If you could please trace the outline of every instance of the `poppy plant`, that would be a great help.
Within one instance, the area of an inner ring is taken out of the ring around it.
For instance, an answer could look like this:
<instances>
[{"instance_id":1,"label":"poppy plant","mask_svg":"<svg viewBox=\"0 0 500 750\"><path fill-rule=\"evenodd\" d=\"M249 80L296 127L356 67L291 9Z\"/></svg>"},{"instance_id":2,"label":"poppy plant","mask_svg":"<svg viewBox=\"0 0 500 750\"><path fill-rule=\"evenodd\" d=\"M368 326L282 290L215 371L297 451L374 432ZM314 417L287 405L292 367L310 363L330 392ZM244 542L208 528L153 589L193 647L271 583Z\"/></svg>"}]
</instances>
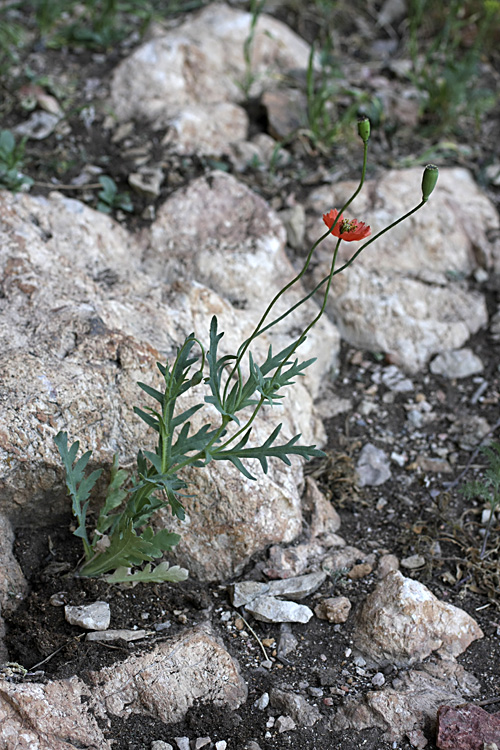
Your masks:
<instances>
[{"instance_id":1,"label":"poppy plant","mask_svg":"<svg viewBox=\"0 0 500 750\"><path fill-rule=\"evenodd\" d=\"M335 236L345 241L358 241L364 239L370 235L371 231L370 227L356 219L349 220L345 219L340 215L331 233ZM323 219L326 225L331 229L339 213L336 209L332 209L329 213L323 215Z\"/></svg>"}]
</instances>

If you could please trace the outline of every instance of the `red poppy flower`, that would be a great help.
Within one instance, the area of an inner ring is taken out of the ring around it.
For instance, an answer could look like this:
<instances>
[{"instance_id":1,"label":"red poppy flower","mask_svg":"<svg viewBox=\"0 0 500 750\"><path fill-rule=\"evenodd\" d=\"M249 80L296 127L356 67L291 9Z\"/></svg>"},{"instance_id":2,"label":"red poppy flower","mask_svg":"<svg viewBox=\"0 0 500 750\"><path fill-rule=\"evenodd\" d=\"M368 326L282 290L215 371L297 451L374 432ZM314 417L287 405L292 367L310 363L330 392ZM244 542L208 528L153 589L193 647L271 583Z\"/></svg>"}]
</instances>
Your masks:
<instances>
[{"instance_id":1,"label":"red poppy flower","mask_svg":"<svg viewBox=\"0 0 500 750\"><path fill-rule=\"evenodd\" d=\"M364 239L370 235L371 231L370 227L356 219L349 220L344 219L341 214L332 232L333 235L345 241L358 241ZM331 229L338 215L337 209L333 209L327 214L323 215L323 219L326 225Z\"/></svg>"}]
</instances>

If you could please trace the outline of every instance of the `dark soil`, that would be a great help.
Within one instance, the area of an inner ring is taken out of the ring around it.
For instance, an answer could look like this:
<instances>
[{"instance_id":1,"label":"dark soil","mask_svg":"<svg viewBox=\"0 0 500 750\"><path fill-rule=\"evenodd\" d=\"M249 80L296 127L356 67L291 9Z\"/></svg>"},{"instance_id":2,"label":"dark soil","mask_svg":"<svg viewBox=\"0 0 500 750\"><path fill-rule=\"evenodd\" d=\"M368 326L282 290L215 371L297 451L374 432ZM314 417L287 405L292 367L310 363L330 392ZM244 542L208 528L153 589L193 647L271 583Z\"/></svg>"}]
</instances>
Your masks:
<instances>
[{"instance_id":1,"label":"dark soil","mask_svg":"<svg viewBox=\"0 0 500 750\"><path fill-rule=\"evenodd\" d=\"M253 739L263 748L383 750L395 747L381 740L379 731L333 733L329 726L336 709L346 698L371 690L371 671L358 675L350 653L352 625L358 605L377 582L375 573L354 582L346 576L330 577L306 604L314 607L316 597L343 594L353 602L353 614L346 624L337 627L313 617L309 624L291 626L300 646L286 658L277 657L281 626L250 622L273 664L271 670L261 666L264 656L257 639L245 628L243 637L235 624L241 615L230 606L226 582L210 585L189 580L185 583L122 588L72 575L82 549L70 530L72 519L68 514L46 529L18 529L15 551L31 590L7 620L9 658L27 668L39 680L87 675L188 627L208 621L238 662L249 689L248 701L236 712L197 704L182 723L169 726L141 715L125 721L114 720L109 734L118 750L149 750L152 740L207 736L228 742L228 748L240 748ZM374 386L373 377L386 363L382 355L342 348L339 373L333 385L335 396L352 399L353 408L327 421L328 459L307 467L342 516L341 536L367 553L393 552L400 558L419 553L426 559L423 568L404 572L426 584L439 598L467 610L481 625L486 637L471 645L459 661L482 682L480 700L500 697L500 658L499 527L492 530L487 549L489 557L481 559L481 504L465 499L459 490L465 480L476 478L486 461L475 449L480 440L474 433L466 450L458 422L473 424L473 417L484 417L492 428L490 437L498 440L500 391L500 344L484 329L469 344L486 365L481 377L454 381L422 373L412 379L416 388L411 393L393 393L382 385ZM103 129L109 72L130 49L126 42L103 54L84 50L44 48L35 42L24 58L3 77L3 127L11 127L27 117L19 94L27 64L39 77L49 76L53 86L59 85L68 101L68 135L28 142L24 171L35 179L33 194L48 192L50 184L68 185L89 163L102 167L124 191L132 164L121 145L112 142L111 131ZM349 141L335 143L327 155L312 145L288 167L270 175L255 169L238 176L279 207L292 192L298 195L335 164L342 179L355 174L360 156ZM467 166L499 206L499 190L484 182L484 170L495 157L499 129L499 106L473 131L465 119L459 132L448 136L457 145L445 163ZM81 604L103 598L110 603L113 628L144 628L151 633L145 641L111 646L84 642L81 631L65 622L63 603ZM254 702L265 692L284 685L303 694L320 708L323 720L313 727L280 734L265 724L276 711L254 709ZM127 150L146 144L154 156L156 148L169 176L155 205L161 204L169 193L215 166L231 169L227 162L159 152L161 136L139 123L127 141ZM395 166L438 143L442 135L423 137L421 131L382 125L372 133L371 170ZM404 458L402 467L393 460L391 479L380 487L357 488L354 467L361 446L369 441ZM339 37L341 54L379 69L375 41L388 42L383 28L366 40L360 26ZM311 40L319 33L312 6L297 12L295 3L279 3L275 13ZM407 419L408 407L424 397L438 417L427 425L411 430ZM134 230L151 220L151 203L134 195L134 214L116 216ZM447 458L453 470L448 474L425 472L416 467L418 456ZM500 301L500 283L490 278L484 285L492 313ZM65 194L96 204L96 190L70 189ZM265 555L251 563L243 577L260 577ZM97 112L92 123L86 127L79 112L92 104ZM494 54L483 75L496 77ZM257 107L254 129L266 127ZM376 406L368 415L361 407L366 398ZM310 687L323 689L323 696L311 697ZM484 380L488 386L478 398L474 396ZM404 32L397 30L399 45L404 46ZM486 706L487 710L499 710L499 703ZM428 748L434 749L432 728ZM411 748L403 741L397 748Z\"/></svg>"}]
</instances>

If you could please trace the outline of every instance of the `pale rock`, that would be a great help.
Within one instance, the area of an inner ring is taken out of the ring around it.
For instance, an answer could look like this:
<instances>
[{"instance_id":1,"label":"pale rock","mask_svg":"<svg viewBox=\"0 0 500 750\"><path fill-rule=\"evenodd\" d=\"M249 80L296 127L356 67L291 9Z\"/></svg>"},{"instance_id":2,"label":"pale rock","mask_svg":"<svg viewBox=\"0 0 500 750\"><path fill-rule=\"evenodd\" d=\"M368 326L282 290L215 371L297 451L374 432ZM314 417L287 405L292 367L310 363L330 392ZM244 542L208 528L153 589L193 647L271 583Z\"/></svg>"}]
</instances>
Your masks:
<instances>
[{"instance_id":1,"label":"pale rock","mask_svg":"<svg viewBox=\"0 0 500 750\"><path fill-rule=\"evenodd\" d=\"M213 155L227 152L228 144L246 139L247 122L244 110L236 105L245 99L244 87L248 74L244 54L245 42L251 32L252 14L214 3L195 15L188 15L184 23L172 30L141 45L116 67L112 78L111 97L113 110L119 121L146 120L156 129L169 127L177 152L190 150ZM265 89L276 88L276 81L296 68L307 69L309 46L281 22L263 13L259 15L253 34L251 53L251 97L259 96Z\"/></svg>"},{"instance_id":2,"label":"pale rock","mask_svg":"<svg viewBox=\"0 0 500 750\"><path fill-rule=\"evenodd\" d=\"M52 134L61 119L61 115L43 111L37 110L25 121L15 127L14 132L21 136L35 140L43 140Z\"/></svg>"},{"instance_id":3,"label":"pale rock","mask_svg":"<svg viewBox=\"0 0 500 750\"><path fill-rule=\"evenodd\" d=\"M236 608L247 604L254 600L258 597L267 594L269 590L269 584L267 583L255 581L242 581L231 585L229 588L232 604Z\"/></svg>"},{"instance_id":4,"label":"pale rock","mask_svg":"<svg viewBox=\"0 0 500 750\"><path fill-rule=\"evenodd\" d=\"M386 576L366 599L357 617L353 638L356 648L378 665L395 664L399 666L408 666L421 661L434 652L445 658L451 659L459 655L475 640L482 637L483 633L473 618L457 607L440 601L420 582L403 576L399 571L392 571Z\"/></svg>"},{"instance_id":5,"label":"pale rock","mask_svg":"<svg viewBox=\"0 0 500 750\"><path fill-rule=\"evenodd\" d=\"M488 421L481 415L472 413L466 409L461 409L459 412L453 415L454 418L449 430L450 433L462 449L467 451L471 451L475 450L482 440L491 434L492 428Z\"/></svg>"},{"instance_id":6,"label":"pale rock","mask_svg":"<svg viewBox=\"0 0 500 750\"><path fill-rule=\"evenodd\" d=\"M189 737L185 736L181 737L178 737L174 738L174 740L177 746L178 750L190 750L190 742Z\"/></svg>"},{"instance_id":7,"label":"pale rock","mask_svg":"<svg viewBox=\"0 0 500 750\"><path fill-rule=\"evenodd\" d=\"M324 598L315 607L314 612L319 619L326 620L332 623L339 624L345 622L348 618L352 606L350 600L344 596Z\"/></svg>"},{"instance_id":8,"label":"pale rock","mask_svg":"<svg viewBox=\"0 0 500 750\"><path fill-rule=\"evenodd\" d=\"M385 452L370 443L366 443L363 447L360 453L356 467L358 478L358 482L361 487L366 486L377 486L383 484L391 477L390 462Z\"/></svg>"},{"instance_id":9,"label":"pale rock","mask_svg":"<svg viewBox=\"0 0 500 750\"><path fill-rule=\"evenodd\" d=\"M320 559L324 552L324 547L320 544L316 542L308 542L285 548L280 545L274 545L269 548L268 553L268 563L263 572L270 578L277 579L285 579L298 576L305 572L310 565L311 559Z\"/></svg>"},{"instance_id":10,"label":"pale rock","mask_svg":"<svg viewBox=\"0 0 500 750\"><path fill-rule=\"evenodd\" d=\"M89 674L94 699L101 710L124 719L134 713L142 713L155 718L167 724L182 720L188 710L197 700L235 709L247 699L247 688L233 659L211 634L210 629L201 626L184 632L177 636L155 646L152 651L132 656L122 662Z\"/></svg>"},{"instance_id":11,"label":"pale rock","mask_svg":"<svg viewBox=\"0 0 500 750\"><path fill-rule=\"evenodd\" d=\"M110 621L110 608L108 603L103 601L97 601L90 604L79 606L65 605L65 619L71 625L77 626L88 630L99 631L105 631L109 627Z\"/></svg>"},{"instance_id":12,"label":"pale rock","mask_svg":"<svg viewBox=\"0 0 500 750\"><path fill-rule=\"evenodd\" d=\"M87 641L100 642L114 642L120 640L128 642L144 639L150 634L149 632L141 629L136 630L126 629L110 629L102 632L96 631L87 633L85 639Z\"/></svg>"},{"instance_id":13,"label":"pale rock","mask_svg":"<svg viewBox=\"0 0 500 750\"><path fill-rule=\"evenodd\" d=\"M262 711L266 709L269 704L269 693L265 692L264 692L257 701L255 701L254 705L258 710Z\"/></svg>"},{"instance_id":14,"label":"pale rock","mask_svg":"<svg viewBox=\"0 0 500 750\"><path fill-rule=\"evenodd\" d=\"M44 526L55 514L69 509L60 460L52 438L61 429L67 430L70 442L79 438L82 450L93 449L93 467L109 464L116 451L125 465L134 461L138 447L152 449L155 437L138 418L129 418L134 405L149 406L150 402L136 386L138 380L159 388L161 381L154 362L171 358L184 336L195 330L206 346L211 316L218 314L221 329L227 332L223 345L236 346L253 330L252 315L239 311L215 292L191 278L179 281L177 271L168 280L149 275L142 267L143 245L111 218L53 192L48 198L0 192L2 293L0 300L0 338L4 344L0 358L5 387L5 407L0 424L0 488L4 511L14 524L23 524L29 512L32 521ZM267 477L258 470L257 483L243 478L235 468L215 462L204 471L185 472L195 498L186 500L186 522L177 526L184 540L175 552L195 576L222 580L242 570L252 555L273 543L291 542L302 530L300 491L303 478L300 459L292 459L292 468L271 460ZM335 345L326 352L318 342L339 340L328 321L318 329L316 348L322 352L309 381L291 390L278 416L264 410L254 426L255 441L264 441L281 418L284 438L301 432L305 442L319 444L324 438L323 426L313 409L312 393L335 357ZM264 220L260 261L271 255L266 274L275 278L269 294L278 288L280 263L287 263L283 250L285 235L280 222L260 198L255 204L247 187L241 192L236 182L223 183L214 177L212 198L227 185L219 206L232 194L240 194L243 205L234 200L231 211ZM240 266L249 299L256 295L253 322L262 308L262 279L257 278L254 293L248 283L246 263L230 262L229 255L239 256L244 245L249 259L252 245L259 244L259 223L254 225L254 236L238 236L235 219L231 230L233 239L221 265ZM206 216L200 208L207 194L201 190L192 210L204 216L196 231L203 240L210 224L212 203ZM181 234L179 240L186 267L196 266L185 253L197 254L196 243ZM275 347L290 343L285 330L272 339ZM254 350L264 356L270 341L266 335ZM305 357L314 356L314 332L304 350ZM157 522L172 527L171 513L167 512ZM217 231L225 229L222 211ZM203 385L193 399L203 399ZM209 236L208 245L216 243L216 235ZM182 215L189 227L189 212Z\"/></svg>"},{"instance_id":15,"label":"pale rock","mask_svg":"<svg viewBox=\"0 0 500 750\"><path fill-rule=\"evenodd\" d=\"M319 571L305 575L281 580L274 580L269 583L269 594L272 596L286 596L293 600L300 600L315 592L323 583L326 579L326 573Z\"/></svg>"},{"instance_id":16,"label":"pale rock","mask_svg":"<svg viewBox=\"0 0 500 750\"><path fill-rule=\"evenodd\" d=\"M143 168L137 172L131 173L128 177L128 181L131 187L137 192L149 199L154 199L159 196L164 177L163 172L161 168L150 167L148 168Z\"/></svg>"},{"instance_id":17,"label":"pale rock","mask_svg":"<svg viewBox=\"0 0 500 750\"><path fill-rule=\"evenodd\" d=\"M251 614L256 619L263 622L271 622L275 623L284 622L298 622L305 623L309 621L313 615L312 609L304 605L289 601L283 601L271 596L262 596L245 605L245 610Z\"/></svg>"},{"instance_id":18,"label":"pale rock","mask_svg":"<svg viewBox=\"0 0 500 750\"><path fill-rule=\"evenodd\" d=\"M458 705L468 698L478 694L480 687L477 679L465 671L462 666L454 662L441 661L425 663L421 668L402 673L393 687L385 687L376 691L370 691L360 698L355 698L339 708L335 716L333 727L335 731L350 729L358 731L374 727L380 728L384 733L383 738L389 742L399 742L406 738L416 747L425 747L423 730L435 726L437 709L443 704Z\"/></svg>"},{"instance_id":19,"label":"pale rock","mask_svg":"<svg viewBox=\"0 0 500 750\"><path fill-rule=\"evenodd\" d=\"M211 744L211 738L208 736L204 737L201 737L197 738L194 744L194 750L201 750L201 748L205 747L210 744ZM189 750L189 746L188 749Z\"/></svg>"},{"instance_id":20,"label":"pale rock","mask_svg":"<svg viewBox=\"0 0 500 750\"><path fill-rule=\"evenodd\" d=\"M394 365L391 365L375 372L371 378L374 383L379 384L381 383L394 392L410 392L414 390L414 386L412 381L404 375L399 368Z\"/></svg>"},{"instance_id":21,"label":"pale rock","mask_svg":"<svg viewBox=\"0 0 500 750\"><path fill-rule=\"evenodd\" d=\"M0 747L4 750L71 750L76 747L95 748L102 750L111 750L113 744L106 739L96 719L90 688L75 677L66 680L50 681L46 684L32 683L16 683L0 680Z\"/></svg>"},{"instance_id":22,"label":"pale rock","mask_svg":"<svg viewBox=\"0 0 500 750\"><path fill-rule=\"evenodd\" d=\"M401 567L404 567L405 569L412 570L421 568L425 565L426 561L424 557L420 554L416 554L405 558L401 559Z\"/></svg>"},{"instance_id":23,"label":"pale rock","mask_svg":"<svg viewBox=\"0 0 500 750\"><path fill-rule=\"evenodd\" d=\"M464 349L443 352L437 355L430 363L430 369L433 374L438 374L450 379L457 378L465 378L483 371L484 366L480 358L469 348L462 348Z\"/></svg>"},{"instance_id":24,"label":"pale rock","mask_svg":"<svg viewBox=\"0 0 500 750\"><path fill-rule=\"evenodd\" d=\"M295 730L297 728L296 724L293 719L289 716L281 715L276 719L275 726L278 732L282 733Z\"/></svg>"},{"instance_id":25,"label":"pale rock","mask_svg":"<svg viewBox=\"0 0 500 750\"><path fill-rule=\"evenodd\" d=\"M305 210L302 204L298 203L281 211L278 214L285 227L288 245L294 249L300 250L304 249L305 228Z\"/></svg>"},{"instance_id":26,"label":"pale rock","mask_svg":"<svg viewBox=\"0 0 500 750\"><path fill-rule=\"evenodd\" d=\"M277 141L282 141L287 139L292 133L300 128L307 127L307 121L305 115L307 108L307 100L304 92L298 89L288 88L284 89L277 89L264 92L261 98L261 103L266 111L268 124L269 132Z\"/></svg>"},{"instance_id":27,"label":"pale rock","mask_svg":"<svg viewBox=\"0 0 500 750\"><path fill-rule=\"evenodd\" d=\"M311 538L321 537L326 534L331 534L336 532L340 529L341 521L340 516L332 504L319 489L317 483L312 477L308 476L305 481L305 491L303 501L304 510L311 513L310 530Z\"/></svg>"},{"instance_id":28,"label":"pale rock","mask_svg":"<svg viewBox=\"0 0 500 750\"><path fill-rule=\"evenodd\" d=\"M292 632L290 624L286 623L283 623L280 628L280 635L278 645L278 657L286 657L295 651L299 643L297 638Z\"/></svg>"},{"instance_id":29,"label":"pale rock","mask_svg":"<svg viewBox=\"0 0 500 750\"><path fill-rule=\"evenodd\" d=\"M395 571L399 569L399 560L397 556L389 553L390 554L385 554L380 557L377 568L377 576L382 579L386 577L390 572Z\"/></svg>"},{"instance_id":30,"label":"pale rock","mask_svg":"<svg viewBox=\"0 0 500 750\"><path fill-rule=\"evenodd\" d=\"M272 688L270 692L270 702L271 706L279 711L283 711L286 715L291 717L298 726L311 727L322 717L318 708L309 704L307 700L301 695L276 688Z\"/></svg>"},{"instance_id":31,"label":"pale rock","mask_svg":"<svg viewBox=\"0 0 500 750\"><path fill-rule=\"evenodd\" d=\"M8 652L3 642L5 634L5 628L2 615L10 613L24 597L28 589L28 584L13 552L14 534L12 527L7 517L0 513L0 664L7 662L9 658Z\"/></svg>"},{"instance_id":32,"label":"pale rock","mask_svg":"<svg viewBox=\"0 0 500 750\"><path fill-rule=\"evenodd\" d=\"M469 172L461 168L441 169L437 188L424 208L386 234L358 258L351 267L334 278L328 305L344 338L356 347L389 353L406 371L417 372L435 353L459 348L488 321L484 295L469 291L460 280L451 280L449 273L468 276L480 265L489 268L500 263L500 248L488 241L488 234L498 231L499 217L493 205L477 186ZM378 180L368 183L350 207L348 213L370 225L374 235L420 201L421 169L412 169L385 172ZM353 181L316 189L309 197L308 206L315 217L310 224L310 238L315 240L321 231L321 215L328 208L340 208L356 186ZM331 260L332 242L327 239L316 251L317 262L309 283L316 285L326 274ZM339 262L347 260L360 243L342 243Z\"/></svg>"},{"instance_id":33,"label":"pale rock","mask_svg":"<svg viewBox=\"0 0 500 750\"><path fill-rule=\"evenodd\" d=\"M152 742L151 746L151 750L174 750L173 746L169 743L165 742L161 740L157 740Z\"/></svg>"},{"instance_id":34,"label":"pale rock","mask_svg":"<svg viewBox=\"0 0 500 750\"><path fill-rule=\"evenodd\" d=\"M366 562L355 564L351 569L348 574L348 578L352 580L358 580L367 576L373 571L373 564Z\"/></svg>"},{"instance_id":35,"label":"pale rock","mask_svg":"<svg viewBox=\"0 0 500 750\"><path fill-rule=\"evenodd\" d=\"M376 555L372 554L367 555L358 548L348 545L334 551L330 550L327 557L323 558L322 569L329 574L339 571L345 571L346 573L356 564L360 561L368 562L370 564L374 564Z\"/></svg>"},{"instance_id":36,"label":"pale rock","mask_svg":"<svg viewBox=\"0 0 500 750\"><path fill-rule=\"evenodd\" d=\"M227 742L224 740L220 740L215 743L215 750L226 750L227 746Z\"/></svg>"}]
</instances>

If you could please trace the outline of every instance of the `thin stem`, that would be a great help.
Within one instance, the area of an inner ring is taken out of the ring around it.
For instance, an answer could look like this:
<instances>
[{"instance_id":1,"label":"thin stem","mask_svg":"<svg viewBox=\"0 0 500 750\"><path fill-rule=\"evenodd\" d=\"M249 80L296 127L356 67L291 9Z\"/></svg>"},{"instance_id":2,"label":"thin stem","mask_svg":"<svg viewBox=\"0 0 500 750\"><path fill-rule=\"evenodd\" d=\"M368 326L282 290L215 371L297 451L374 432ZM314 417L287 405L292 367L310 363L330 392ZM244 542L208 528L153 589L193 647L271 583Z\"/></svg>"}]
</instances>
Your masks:
<instances>
[{"instance_id":1,"label":"thin stem","mask_svg":"<svg viewBox=\"0 0 500 750\"><path fill-rule=\"evenodd\" d=\"M229 383L242 360L252 341L262 333L262 327L264 322L277 301L294 285L303 277L308 268L314 252L321 242L327 238L333 231L340 217L360 192L364 183L366 173L368 142L364 142L364 147L362 172L359 184L356 190L347 202L343 205L331 227L314 243L309 251L304 264L300 272L277 293L268 306L250 337L246 339L240 347L237 354L236 363L234 364L226 382L224 390L224 400L226 397ZM291 307L284 315L280 317L280 320L287 316L295 308ZM267 326L266 330L271 326Z\"/></svg>"}]
</instances>

